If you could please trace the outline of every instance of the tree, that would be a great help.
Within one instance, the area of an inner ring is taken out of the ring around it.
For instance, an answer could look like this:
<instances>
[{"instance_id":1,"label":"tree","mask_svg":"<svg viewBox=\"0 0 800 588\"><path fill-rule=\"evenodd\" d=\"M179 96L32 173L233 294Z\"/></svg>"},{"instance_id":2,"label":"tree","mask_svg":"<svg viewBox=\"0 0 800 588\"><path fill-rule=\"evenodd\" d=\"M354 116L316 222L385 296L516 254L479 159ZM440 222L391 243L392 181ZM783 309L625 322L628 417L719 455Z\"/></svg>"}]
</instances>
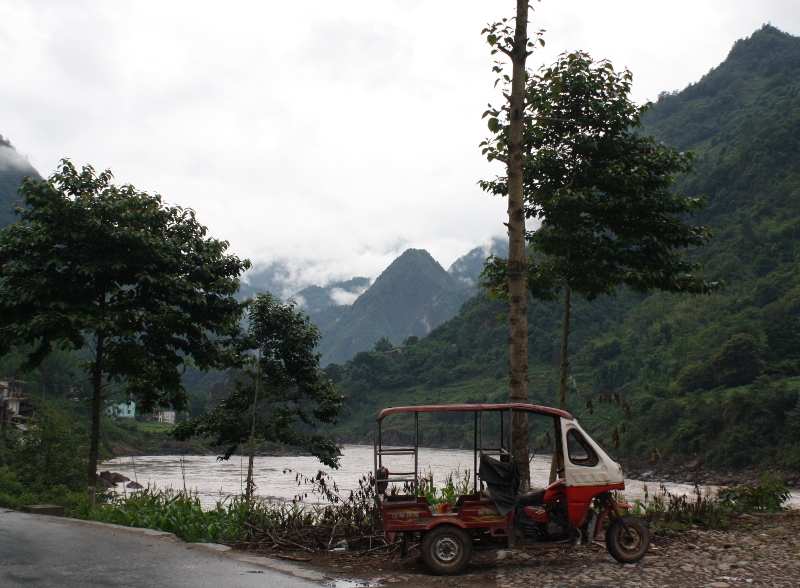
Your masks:
<instances>
[{"instance_id":1,"label":"tree","mask_svg":"<svg viewBox=\"0 0 800 588\"><path fill-rule=\"evenodd\" d=\"M37 421L30 426L30 431L20 440L15 434L11 439L12 454L11 461L12 469L23 483L34 492L45 493L51 492L58 486L66 487L70 491L76 492L80 490L85 479L84 462L80 455L86 451L85 438L76 428L73 420L69 419L71 415L60 412L53 407L45 404L37 412Z\"/></svg>"},{"instance_id":2,"label":"tree","mask_svg":"<svg viewBox=\"0 0 800 588\"><path fill-rule=\"evenodd\" d=\"M487 140L480 144L489 161L498 160L506 164L506 176L502 193L508 198L508 218L509 254L506 274L509 314L509 403L527 402L528 370L527 299L525 286L526 280L525 224L523 177L524 147L526 61L535 44L529 40L527 29L529 4L528 0L517 0L513 31L508 18L490 25L482 31L492 49L492 55L502 52L512 62L512 76L503 73L503 64L496 62L493 70L499 77L495 84L502 82L505 88L510 83L510 92L503 92L508 103L500 110L490 108L483 116L491 115L488 124L490 130L495 133L503 126L504 132L497 141ZM521 473L520 490L527 490L530 484L530 476L528 454L529 438L527 414L514 414L512 425L514 445L511 449ZM540 32L536 35L539 43L544 45Z\"/></svg>"},{"instance_id":3,"label":"tree","mask_svg":"<svg viewBox=\"0 0 800 588\"><path fill-rule=\"evenodd\" d=\"M732 387L750 384L756 379L763 369L763 363L760 358L760 345L753 335L746 333L737 333L724 343L720 350L711 361L711 365L714 370L716 381L722 385Z\"/></svg>"},{"instance_id":4,"label":"tree","mask_svg":"<svg viewBox=\"0 0 800 588\"><path fill-rule=\"evenodd\" d=\"M373 350L377 352L386 352L390 351L394 348L390 340L386 336L382 336L374 345Z\"/></svg>"},{"instance_id":5,"label":"tree","mask_svg":"<svg viewBox=\"0 0 800 588\"><path fill-rule=\"evenodd\" d=\"M191 361L201 369L227 366L236 356L229 347L231 336L237 332L244 307L232 297L238 291L238 277L250 264L225 253L229 243L206 237L206 228L198 223L192 210L166 206L158 195L148 195L129 185L113 186L110 170L98 174L88 165L78 172L71 162L63 160L58 171L45 181L25 180L20 189L25 207L18 209L21 221L1 231L0 242L0 357L19 345L31 345L22 368L35 369L54 349L90 351L83 367L91 381L92 419L88 465L88 487L91 496L96 483L101 405L110 384L117 384L145 413L159 407L185 408L189 397L181 383L181 373Z\"/></svg>"},{"instance_id":6,"label":"tree","mask_svg":"<svg viewBox=\"0 0 800 588\"><path fill-rule=\"evenodd\" d=\"M563 293L563 310L559 390L559 408L565 409L568 366L568 339L572 292L590 301L601 295L613 295L622 284L641 294L655 289L673 292L710 293L721 286L699 278L701 263L686 256L686 249L708 243L713 233L708 226L696 227L685 218L702 207L705 200L671 192L675 174L692 171L691 157L639 133L641 117L649 105L639 107L629 99L632 77L629 71L615 72L610 61L594 62L588 54L579 52L561 56L556 64L529 78L526 90L524 187L526 216L540 221L540 228L526 235L533 257L528 267L527 286L536 298L554 300ZM492 258L486 281L502 288L502 276L508 272L508 262ZM502 141L507 125L498 121L498 141L489 146L501 157L506 150ZM509 182L501 178L484 186L488 191L503 194Z\"/></svg>"},{"instance_id":7,"label":"tree","mask_svg":"<svg viewBox=\"0 0 800 588\"><path fill-rule=\"evenodd\" d=\"M220 400L216 406L199 417L179 423L171 433L179 440L185 440L197 434L209 438L214 446L225 448L221 459L229 459L241 444L249 446L249 458L246 497L249 501L255 488L253 481L253 462L256 442L273 442L305 449L326 465L338 468L338 446L332 438L313 431L321 423L334 423L343 406L344 397L319 368L320 355L314 351L322 335L306 314L294 311L294 304L283 304L268 293L257 295L249 311L249 331L242 337L240 345L245 352L256 350L256 355L245 371L245 377L236 381L234 391Z\"/></svg>"}]
</instances>

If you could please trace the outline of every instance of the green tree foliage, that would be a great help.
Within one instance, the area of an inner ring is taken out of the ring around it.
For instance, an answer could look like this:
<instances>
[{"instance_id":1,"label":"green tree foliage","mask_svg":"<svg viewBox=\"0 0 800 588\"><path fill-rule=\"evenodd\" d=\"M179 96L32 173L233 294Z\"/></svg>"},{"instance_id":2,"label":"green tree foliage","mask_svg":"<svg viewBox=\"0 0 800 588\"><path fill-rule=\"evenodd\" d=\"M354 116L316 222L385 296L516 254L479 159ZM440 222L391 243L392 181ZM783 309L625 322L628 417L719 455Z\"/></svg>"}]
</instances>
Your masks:
<instances>
[{"instance_id":1,"label":"green tree foliage","mask_svg":"<svg viewBox=\"0 0 800 588\"><path fill-rule=\"evenodd\" d=\"M79 172L67 159L47 181L26 180L19 191L25 200L20 221L0 233L0 356L8 353L17 345L31 345L22 368L33 369L56 349L90 351L83 368L91 380L92 425L88 464L90 494L96 482L101 405L110 383L115 383L146 413L158 406L184 409L188 398L180 380L184 366L191 361L202 369L229 364L236 356L225 347L237 330L243 307L232 296L238 291L238 277L250 264L226 253L228 243L207 237L205 228L197 222L193 211L164 205L160 197L141 193L131 186L115 187L110 171L97 174L88 165Z\"/></svg>"},{"instance_id":2,"label":"green tree foliage","mask_svg":"<svg viewBox=\"0 0 800 588\"><path fill-rule=\"evenodd\" d=\"M588 54L580 52L562 55L554 65L529 77L526 92L526 108L524 184L526 217L538 220L541 227L526 236L533 256L528 265L527 285L534 297L550 301L563 294L558 407L565 410L569 361L568 348L572 292L590 302L601 295L612 295L623 285L640 294L656 289L672 292L709 293L719 286L699 278L700 262L686 256L687 249L705 244L711 237L711 229L690 224L685 217L701 208L703 199L683 196L672 191L675 175L692 170L691 157L638 132L646 106L638 107L630 98L632 76L629 71L615 72L610 61L593 61ZM505 283L509 262L492 257L485 274L489 286L506 294ZM495 158L503 156L508 127L497 121L496 130L501 139L489 147ZM508 178L481 184L488 191L500 195L508 191ZM497 118L501 112L492 109L489 114ZM555 461L551 478L555 478Z\"/></svg>"},{"instance_id":3,"label":"green tree foliage","mask_svg":"<svg viewBox=\"0 0 800 588\"><path fill-rule=\"evenodd\" d=\"M273 442L305 449L329 467L338 467L338 446L333 439L317 431L320 424L335 422L343 404L344 396L319 368L319 355L314 352L320 338L319 332L304 313L296 311L293 304L283 304L268 293L257 295L249 311L249 330L240 343L244 350L256 350L256 357L236 382L234 391L220 400L215 407L196 418L179 423L170 434L182 441L198 434L210 440L213 445L224 449L223 459L227 459L242 445L250 445L252 472L252 449L256 441ZM248 474L248 496L253 491L252 474Z\"/></svg>"},{"instance_id":4,"label":"green tree foliage","mask_svg":"<svg viewBox=\"0 0 800 588\"><path fill-rule=\"evenodd\" d=\"M37 420L30 426L28 434L13 436L11 442L13 449L10 461L18 479L34 490L43 493L50 491L55 487L61 485L74 492L80 491L85 483L85 469L84 458L87 447L86 436L76 429L69 415L48 406L37 411Z\"/></svg>"},{"instance_id":5,"label":"green tree foliage","mask_svg":"<svg viewBox=\"0 0 800 588\"><path fill-rule=\"evenodd\" d=\"M753 335L746 333L738 333L724 343L718 354L712 359L711 364L715 371L715 378L721 384L727 387L741 386L753 382L762 370L763 364L760 358L760 351L758 342Z\"/></svg>"},{"instance_id":6,"label":"green tree foliage","mask_svg":"<svg viewBox=\"0 0 800 588\"><path fill-rule=\"evenodd\" d=\"M5 430L0 438L0 506L18 508L25 504L50 503L73 508L81 499L86 500L85 489L86 478L85 459L88 440L83 430L81 419L77 419L75 413L80 407L75 406L69 411L60 410L49 403L37 402L36 422L29 423L29 430L25 433L15 430Z\"/></svg>"},{"instance_id":7,"label":"green tree foliage","mask_svg":"<svg viewBox=\"0 0 800 588\"><path fill-rule=\"evenodd\" d=\"M390 351L394 348L392 344L387 337L383 337L377 341L374 346L372 350L379 352L385 352Z\"/></svg>"},{"instance_id":8,"label":"green tree foliage","mask_svg":"<svg viewBox=\"0 0 800 588\"><path fill-rule=\"evenodd\" d=\"M780 317L773 319L766 325L765 330L766 338L769 351L769 359L770 363L784 362L784 361L797 363L800 358L800 317L796 316Z\"/></svg>"}]
</instances>

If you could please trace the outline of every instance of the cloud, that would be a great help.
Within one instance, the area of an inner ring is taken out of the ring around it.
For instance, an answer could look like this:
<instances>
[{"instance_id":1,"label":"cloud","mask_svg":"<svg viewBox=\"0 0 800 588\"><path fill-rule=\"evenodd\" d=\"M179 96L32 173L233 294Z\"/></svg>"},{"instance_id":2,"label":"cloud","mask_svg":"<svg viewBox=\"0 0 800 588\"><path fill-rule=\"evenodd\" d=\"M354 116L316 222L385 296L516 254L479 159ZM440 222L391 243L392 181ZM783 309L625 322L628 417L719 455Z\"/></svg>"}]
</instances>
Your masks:
<instances>
[{"instance_id":1,"label":"cloud","mask_svg":"<svg viewBox=\"0 0 800 588\"><path fill-rule=\"evenodd\" d=\"M349 291L342 288L333 288L330 293L330 296L336 305L352 305L358 297L366 291L368 287L368 285L353 291Z\"/></svg>"},{"instance_id":2,"label":"cloud","mask_svg":"<svg viewBox=\"0 0 800 588\"><path fill-rule=\"evenodd\" d=\"M119 182L162 195L167 202L193 208L215 237L230 241L231 251L264 267L278 263L281 290L328 283L358 275L377 277L406 247L425 248L445 267L478 244L505 235L506 201L482 193L475 183L503 171L482 159L478 145L488 132L481 115L489 101L498 105L502 97L493 89L492 58L479 32L486 23L510 14L511 5L474 0L444 2L351 0L292 3L231 1L224 8L212 1L137 2L0 0L0 59L4 65L4 89L0 97L3 132L44 176L64 157L100 169L111 168ZM721 62L736 39L750 34L768 20L789 33L800 34L800 14L795 3L776 0L643 3L639 0L535 2L531 28L545 28L547 45L528 58L530 67L552 63L561 50L583 49L633 71L636 100L655 99L660 91L683 88Z\"/></svg>"}]
</instances>

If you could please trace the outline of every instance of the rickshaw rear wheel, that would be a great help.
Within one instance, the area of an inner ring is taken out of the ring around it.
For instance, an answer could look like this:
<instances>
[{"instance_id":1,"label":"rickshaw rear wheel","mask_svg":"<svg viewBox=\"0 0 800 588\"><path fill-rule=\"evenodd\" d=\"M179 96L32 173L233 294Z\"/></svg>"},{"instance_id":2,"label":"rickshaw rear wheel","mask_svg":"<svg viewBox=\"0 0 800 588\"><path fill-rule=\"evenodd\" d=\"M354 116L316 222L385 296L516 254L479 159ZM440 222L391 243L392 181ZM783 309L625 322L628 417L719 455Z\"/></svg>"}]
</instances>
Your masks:
<instances>
[{"instance_id":1,"label":"rickshaw rear wheel","mask_svg":"<svg viewBox=\"0 0 800 588\"><path fill-rule=\"evenodd\" d=\"M472 550L472 542L468 534L462 529L453 525L440 525L424 534L421 544L421 552L423 560L429 569L436 575L452 575L460 573L466 566L471 558Z\"/></svg>"},{"instance_id":2,"label":"rickshaw rear wheel","mask_svg":"<svg viewBox=\"0 0 800 588\"><path fill-rule=\"evenodd\" d=\"M650 533L644 523L636 517L631 515L625 515L620 519L613 521L606 533L606 547L613 558L622 563L635 563L642 559L649 549L650 545ZM623 524L623 520L628 529Z\"/></svg>"}]
</instances>

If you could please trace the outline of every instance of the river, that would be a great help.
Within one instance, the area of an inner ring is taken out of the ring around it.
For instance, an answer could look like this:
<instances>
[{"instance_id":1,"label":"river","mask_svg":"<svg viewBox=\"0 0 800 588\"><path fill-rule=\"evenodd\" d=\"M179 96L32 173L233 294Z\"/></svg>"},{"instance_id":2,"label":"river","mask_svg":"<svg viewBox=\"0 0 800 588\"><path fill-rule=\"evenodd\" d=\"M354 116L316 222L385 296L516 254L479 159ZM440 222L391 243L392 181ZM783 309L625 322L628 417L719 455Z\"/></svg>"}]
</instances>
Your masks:
<instances>
[{"instance_id":1,"label":"river","mask_svg":"<svg viewBox=\"0 0 800 588\"><path fill-rule=\"evenodd\" d=\"M247 468L247 457L237 455L226 461L218 461L214 456L155 456L121 457L103 463L100 469L118 472L143 485L196 492L204 507L209 508L232 495L242 494ZM330 475L345 496L347 491L358 488L359 479L373 469L373 446L344 445L339 470L328 469L311 456L256 456L254 463L254 477L259 497L266 500L289 501L299 494L308 492L310 487L296 482L296 473L311 477L321 470ZM454 471L473 470L473 451L462 450L419 448L419 472L431 472L437 485L441 487L447 475ZM533 487L546 487L550 466L550 456L536 456L530 464ZM644 498L644 483L633 480L626 480L625 498L630 501ZM664 483L667 490L673 493L693 495L693 487L682 484ZM387 463L390 471L403 471L412 464ZM321 499L310 493L304 501L311 504ZM651 494L658 490L659 484L651 482L648 489ZM800 505L800 499L793 497L791 504L795 509ZM118 492L129 492L120 484ZM706 491L714 491L715 487L709 487Z\"/></svg>"}]
</instances>

